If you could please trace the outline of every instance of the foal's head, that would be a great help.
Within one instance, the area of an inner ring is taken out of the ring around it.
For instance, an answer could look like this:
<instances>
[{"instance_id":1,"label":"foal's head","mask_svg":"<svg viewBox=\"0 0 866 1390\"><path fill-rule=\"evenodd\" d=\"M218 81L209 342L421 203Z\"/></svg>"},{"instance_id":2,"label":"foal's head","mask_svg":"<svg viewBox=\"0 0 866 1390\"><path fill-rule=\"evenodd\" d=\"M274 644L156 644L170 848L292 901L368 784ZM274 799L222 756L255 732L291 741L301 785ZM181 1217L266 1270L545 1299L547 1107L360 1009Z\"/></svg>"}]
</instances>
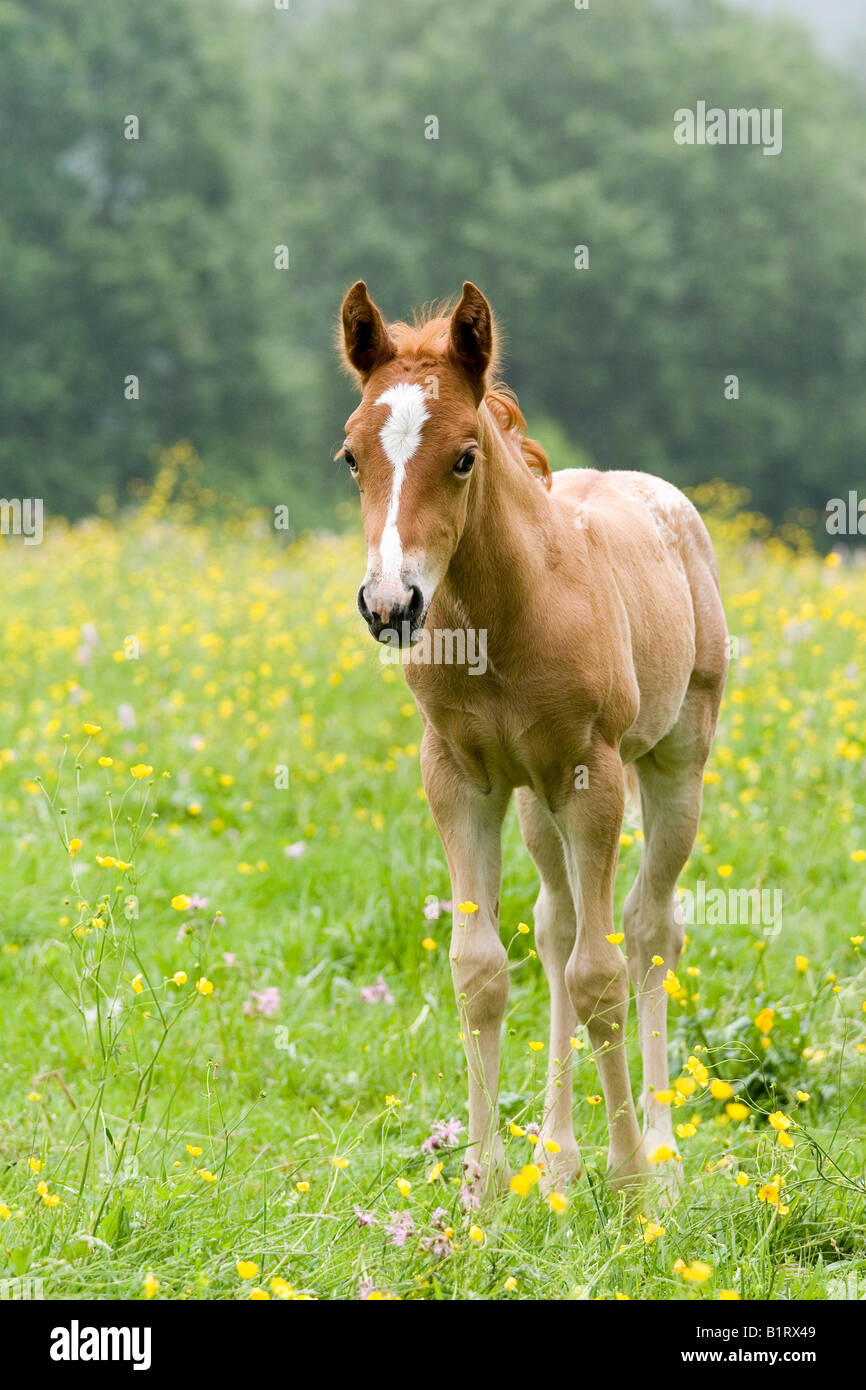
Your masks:
<instances>
[{"instance_id":1,"label":"foal's head","mask_svg":"<svg viewBox=\"0 0 866 1390\"><path fill-rule=\"evenodd\" d=\"M358 595L358 606L375 638L402 645L420 632L435 590L443 578L463 532L482 431L478 415L494 353L493 316L484 295L468 281L452 315L429 319L414 327L401 323L386 325L361 280L349 290L342 307L342 341L346 362L358 379L363 400L346 423L346 439L341 453L359 486L368 557L367 571Z\"/></svg>"}]
</instances>

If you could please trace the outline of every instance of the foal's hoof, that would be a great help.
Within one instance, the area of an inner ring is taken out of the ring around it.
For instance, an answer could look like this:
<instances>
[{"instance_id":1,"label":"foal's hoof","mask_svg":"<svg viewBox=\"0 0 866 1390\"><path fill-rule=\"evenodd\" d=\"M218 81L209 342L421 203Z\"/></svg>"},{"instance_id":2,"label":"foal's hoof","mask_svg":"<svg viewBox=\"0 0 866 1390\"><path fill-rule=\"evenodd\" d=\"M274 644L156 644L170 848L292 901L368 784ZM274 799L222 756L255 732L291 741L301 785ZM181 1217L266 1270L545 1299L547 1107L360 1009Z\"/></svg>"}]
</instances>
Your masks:
<instances>
[{"instance_id":1,"label":"foal's hoof","mask_svg":"<svg viewBox=\"0 0 866 1390\"><path fill-rule=\"evenodd\" d=\"M607 1172L607 1183L613 1191L624 1199L627 1211L632 1215L643 1208L654 1186L655 1168L648 1161L642 1149L638 1150L619 1163L610 1160Z\"/></svg>"},{"instance_id":2,"label":"foal's hoof","mask_svg":"<svg viewBox=\"0 0 866 1390\"><path fill-rule=\"evenodd\" d=\"M684 1186L684 1178L682 1162L675 1143L669 1138L648 1130L643 1141L643 1152L651 1162L653 1186L663 1207L670 1207L680 1195Z\"/></svg>"},{"instance_id":3,"label":"foal's hoof","mask_svg":"<svg viewBox=\"0 0 866 1390\"><path fill-rule=\"evenodd\" d=\"M580 1153L575 1145L563 1145L559 1151L554 1154L549 1153L539 1146L540 1152L536 1162L544 1168L539 1183L540 1190L546 1195L559 1190L571 1183L578 1181L582 1175L582 1163Z\"/></svg>"},{"instance_id":4,"label":"foal's hoof","mask_svg":"<svg viewBox=\"0 0 866 1390\"><path fill-rule=\"evenodd\" d=\"M477 1210L483 1201L507 1191L511 1174L503 1152L479 1159L468 1155L463 1165L463 1203L469 1208Z\"/></svg>"}]
</instances>

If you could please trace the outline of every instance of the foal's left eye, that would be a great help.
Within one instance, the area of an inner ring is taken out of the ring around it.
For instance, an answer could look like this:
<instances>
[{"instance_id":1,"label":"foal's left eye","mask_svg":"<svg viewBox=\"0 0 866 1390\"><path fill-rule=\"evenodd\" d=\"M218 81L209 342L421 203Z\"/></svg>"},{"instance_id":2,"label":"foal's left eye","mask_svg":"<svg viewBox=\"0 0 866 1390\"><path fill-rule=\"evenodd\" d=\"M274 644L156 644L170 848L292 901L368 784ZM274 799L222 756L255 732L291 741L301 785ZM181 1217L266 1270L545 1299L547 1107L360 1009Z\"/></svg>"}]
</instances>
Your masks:
<instances>
[{"instance_id":1,"label":"foal's left eye","mask_svg":"<svg viewBox=\"0 0 866 1390\"><path fill-rule=\"evenodd\" d=\"M471 450L464 453L458 460L453 468L454 474L459 477L467 477L472 471L475 461L475 453Z\"/></svg>"},{"instance_id":2,"label":"foal's left eye","mask_svg":"<svg viewBox=\"0 0 866 1390\"><path fill-rule=\"evenodd\" d=\"M358 465L355 458L348 449L344 448L343 453L344 460L353 476L357 476L358 472Z\"/></svg>"}]
</instances>

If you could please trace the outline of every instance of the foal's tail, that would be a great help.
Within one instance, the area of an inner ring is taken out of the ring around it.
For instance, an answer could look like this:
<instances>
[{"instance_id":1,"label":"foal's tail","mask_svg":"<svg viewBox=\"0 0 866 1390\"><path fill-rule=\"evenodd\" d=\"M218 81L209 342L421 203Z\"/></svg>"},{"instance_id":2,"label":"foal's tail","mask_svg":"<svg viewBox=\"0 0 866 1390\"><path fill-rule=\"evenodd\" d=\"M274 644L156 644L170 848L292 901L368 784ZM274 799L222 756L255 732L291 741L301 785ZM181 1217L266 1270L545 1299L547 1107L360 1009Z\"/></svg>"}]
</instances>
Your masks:
<instances>
[{"instance_id":1,"label":"foal's tail","mask_svg":"<svg viewBox=\"0 0 866 1390\"><path fill-rule=\"evenodd\" d=\"M638 777L635 768L631 763L623 766L625 790L625 819L634 824L639 824L641 808L640 801L640 790Z\"/></svg>"}]
</instances>

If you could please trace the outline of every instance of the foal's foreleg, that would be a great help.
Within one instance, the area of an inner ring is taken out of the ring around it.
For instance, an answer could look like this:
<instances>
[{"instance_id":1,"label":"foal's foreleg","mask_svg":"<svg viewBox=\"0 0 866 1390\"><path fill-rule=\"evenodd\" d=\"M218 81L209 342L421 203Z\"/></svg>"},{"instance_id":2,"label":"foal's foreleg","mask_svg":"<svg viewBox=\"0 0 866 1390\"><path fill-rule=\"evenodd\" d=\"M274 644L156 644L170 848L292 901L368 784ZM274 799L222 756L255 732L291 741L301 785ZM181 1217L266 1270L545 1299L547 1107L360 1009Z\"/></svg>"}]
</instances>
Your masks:
<instances>
[{"instance_id":1,"label":"foal's foreleg","mask_svg":"<svg viewBox=\"0 0 866 1390\"><path fill-rule=\"evenodd\" d=\"M491 1177L504 1177L504 1153L498 1129L498 1093L501 1029L508 993L508 960L499 937L498 922L501 864L501 829L510 791L502 786L485 793L468 782L437 737L428 728L422 746L422 769L426 794L444 846L450 870L453 905L453 924L450 953L452 976L458 1007L469 1076L469 1145L465 1161L468 1181L474 1186L485 1189ZM476 905L477 911L460 909L464 903Z\"/></svg>"}]
</instances>

